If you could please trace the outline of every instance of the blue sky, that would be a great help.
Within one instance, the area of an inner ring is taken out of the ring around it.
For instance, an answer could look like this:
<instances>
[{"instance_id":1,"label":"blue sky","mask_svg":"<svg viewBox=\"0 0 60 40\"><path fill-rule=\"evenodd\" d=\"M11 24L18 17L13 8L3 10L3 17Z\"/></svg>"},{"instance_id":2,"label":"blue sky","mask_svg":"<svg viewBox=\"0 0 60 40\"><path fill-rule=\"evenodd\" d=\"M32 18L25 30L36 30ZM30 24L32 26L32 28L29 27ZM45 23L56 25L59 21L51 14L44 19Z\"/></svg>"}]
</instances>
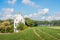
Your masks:
<instances>
[{"instance_id":1,"label":"blue sky","mask_svg":"<svg viewBox=\"0 0 60 40\"><path fill-rule=\"evenodd\" d=\"M60 20L60 0L0 0L0 19L6 19L11 18L11 17L19 12L23 14L22 15L25 17L27 17L37 20L35 19L40 20L54 20L52 19Z\"/></svg>"}]
</instances>

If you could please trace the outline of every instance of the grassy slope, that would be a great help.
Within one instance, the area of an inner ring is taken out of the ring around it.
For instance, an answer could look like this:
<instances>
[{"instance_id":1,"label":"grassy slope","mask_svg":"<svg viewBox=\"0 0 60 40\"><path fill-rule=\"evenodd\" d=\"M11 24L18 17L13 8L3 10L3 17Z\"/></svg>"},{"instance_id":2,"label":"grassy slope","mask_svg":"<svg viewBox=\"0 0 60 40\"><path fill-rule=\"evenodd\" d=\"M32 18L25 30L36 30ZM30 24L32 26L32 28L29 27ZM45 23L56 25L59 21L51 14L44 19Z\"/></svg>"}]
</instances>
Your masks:
<instances>
[{"instance_id":1,"label":"grassy slope","mask_svg":"<svg viewBox=\"0 0 60 40\"><path fill-rule=\"evenodd\" d=\"M37 33L41 35L41 37L45 39L46 40L60 40L60 35L58 35L58 32L60 34L60 29L52 29L44 27L45 28L42 27L40 28L38 28L36 29Z\"/></svg>"},{"instance_id":2,"label":"grassy slope","mask_svg":"<svg viewBox=\"0 0 60 40\"><path fill-rule=\"evenodd\" d=\"M46 27L35 27L34 29L34 27L32 28L27 29L22 32L9 34L0 34L0 40L40 40L44 39L45 40L60 40L60 29L53 29ZM35 29L36 33L43 39L41 39L32 31Z\"/></svg>"},{"instance_id":3,"label":"grassy slope","mask_svg":"<svg viewBox=\"0 0 60 40\"><path fill-rule=\"evenodd\" d=\"M0 40L40 40L34 33L32 29L27 29L22 32L10 34L0 34Z\"/></svg>"}]
</instances>

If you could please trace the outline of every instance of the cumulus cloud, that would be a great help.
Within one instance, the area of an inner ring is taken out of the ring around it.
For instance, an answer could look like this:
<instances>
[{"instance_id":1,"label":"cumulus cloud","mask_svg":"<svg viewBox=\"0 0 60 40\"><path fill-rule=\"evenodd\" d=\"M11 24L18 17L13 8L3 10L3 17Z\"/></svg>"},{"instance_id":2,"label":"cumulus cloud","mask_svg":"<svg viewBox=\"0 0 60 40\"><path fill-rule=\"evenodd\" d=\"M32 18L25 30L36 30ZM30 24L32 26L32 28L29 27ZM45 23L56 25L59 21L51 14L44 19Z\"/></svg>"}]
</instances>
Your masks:
<instances>
[{"instance_id":1,"label":"cumulus cloud","mask_svg":"<svg viewBox=\"0 0 60 40\"><path fill-rule=\"evenodd\" d=\"M55 13L54 15L46 16L48 17L45 16L41 17L41 20L49 20L47 21L56 20L60 20L60 13Z\"/></svg>"},{"instance_id":2,"label":"cumulus cloud","mask_svg":"<svg viewBox=\"0 0 60 40\"><path fill-rule=\"evenodd\" d=\"M7 19L12 18L13 15L11 14L15 11L14 10L13 8L4 8L2 9L3 13L4 13L0 19L5 20Z\"/></svg>"},{"instance_id":3,"label":"cumulus cloud","mask_svg":"<svg viewBox=\"0 0 60 40\"><path fill-rule=\"evenodd\" d=\"M4 14L1 18L2 20L6 20L7 19L12 18L12 14Z\"/></svg>"},{"instance_id":4,"label":"cumulus cloud","mask_svg":"<svg viewBox=\"0 0 60 40\"><path fill-rule=\"evenodd\" d=\"M40 10L36 13L31 14L23 16L26 17L30 18L33 17L38 17L39 15L43 15L47 13L48 13L49 9L47 8L43 8L45 9Z\"/></svg>"},{"instance_id":5,"label":"cumulus cloud","mask_svg":"<svg viewBox=\"0 0 60 40\"><path fill-rule=\"evenodd\" d=\"M12 13L13 13L14 9L12 8L4 8L1 10L5 13L9 13L7 14Z\"/></svg>"},{"instance_id":6,"label":"cumulus cloud","mask_svg":"<svg viewBox=\"0 0 60 40\"><path fill-rule=\"evenodd\" d=\"M40 16L42 17L40 17L40 20L49 20L47 21L56 20L60 20L60 13L56 13L53 15L46 16L41 16L41 15L43 15L49 12L49 9L47 8L45 8L41 10L36 13L31 14L23 16L26 18L32 18Z\"/></svg>"},{"instance_id":7,"label":"cumulus cloud","mask_svg":"<svg viewBox=\"0 0 60 40\"><path fill-rule=\"evenodd\" d=\"M8 3L11 4L15 4L17 0L8 0Z\"/></svg>"},{"instance_id":8,"label":"cumulus cloud","mask_svg":"<svg viewBox=\"0 0 60 40\"><path fill-rule=\"evenodd\" d=\"M51 17L56 20L60 20L60 13L56 13Z\"/></svg>"},{"instance_id":9,"label":"cumulus cloud","mask_svg":"<svg viewBox=\"0 0 60 40\"><path fill-rule=\"evenodd\" d=\"M38 14L45 14L50 10L48 8L44 8L44 9L38 11Z\"/></svg>"},{"instance_id":10,"label":"cumulus cloud","mask_svg":"<svg viewBox=\"0 0 60 40\"><path fill-rule=\"evenodd\" d=\"M22 3L33 7L37 7L38 9L39 5L36 4L30 0L22 0Z\"/></svg>"},{"instance_id":11,"label":"cumulus cloud","mask_svg":"<svg viewBox=\"0 0 60 40\"><path fill-rule=\"evenodd\" d=\"M40 19L44 20L46 17L44 16Z\"/></svg>"}]
</instances>

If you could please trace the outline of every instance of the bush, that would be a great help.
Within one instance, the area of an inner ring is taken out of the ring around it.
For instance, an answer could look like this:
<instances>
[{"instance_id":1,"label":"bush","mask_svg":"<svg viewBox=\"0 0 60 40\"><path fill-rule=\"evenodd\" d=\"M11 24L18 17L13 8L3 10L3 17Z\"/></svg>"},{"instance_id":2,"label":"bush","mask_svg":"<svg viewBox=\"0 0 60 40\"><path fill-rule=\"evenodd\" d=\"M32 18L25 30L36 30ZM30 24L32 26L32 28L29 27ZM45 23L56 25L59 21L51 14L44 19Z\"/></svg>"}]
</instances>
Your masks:
<instances>
[{"instance_id":1,"label":"bush","mask_svg":"<svg viewBox=\"0 0 60 40\"><path fill-rule=\"evenodd\" d=\"M5 22L1 23L0 27L0 31L2 32L6 32L5 33L9 31L10 29L10 22L8 21L3 21Z\"/></svg>"},{"instance_id":2,"label":"bush","mask_svg":"<svg viewBox=\"0 0 60 40\"><path fill-rule=\"evenodd\" d=\"M17 27L17 30L23 30L27 28L27 26L25 24L21 23L19 23Z\"/></svg>"},{"instance_id":3,"label":"bush","mask_svg":"<svg viewBox=\"0 0 60 40\"><path fill-rule=\"evenodd\" d=\"M0 27L0 32L2 33L6 33L10 31L10 27Z\"/></svg>"},{"instance_id":4,"label":"bush","mask_svg":"<svg viewBox=\"0 0 60 40\"><path fill-rule=\"evenodd\" d=\"M29 26L24 25L23 29L27 29L28 27Z\"/></svg>"},{"instance_id":5,"label":"bush","mask_svg":"<svg viewBox=\"0 0 60 40\"><path fill-rule=\"evenodd\" d=\"M0 27L0 32L3 33L6 31L2 28L4 27Z\"/></svg>"},{"instance_id":6,"label":"bush","mask_svg":"<svg viewBox=\"0 0 60 40\"><path fill-rule=\"evenodd\" d=\"M10 30L9 31L10 33L14 32L14 25L12 25L14 24L10 25Z\"/></svg>"},{"instance_id":7,"label":"bush","mask_svg":"<svg viewBox=\"0 0 60 40\"><path fill-rule=\"evenodd\" d=\"M35 21L28 18L25 19L25 24L30 27L34 27L35 25Z\"/></svg>"},{"instance_id":8,"label":"bush","mask_svg":"<svg viewBox=\"0 0 60 40\"><path fill-rule=\"evenodd\" d=\"M10 33L14 32L14 25L13 24L11 25L6 27L2 25L0 27L0 32L3 33Z\"/></svg>"}]
</instances>

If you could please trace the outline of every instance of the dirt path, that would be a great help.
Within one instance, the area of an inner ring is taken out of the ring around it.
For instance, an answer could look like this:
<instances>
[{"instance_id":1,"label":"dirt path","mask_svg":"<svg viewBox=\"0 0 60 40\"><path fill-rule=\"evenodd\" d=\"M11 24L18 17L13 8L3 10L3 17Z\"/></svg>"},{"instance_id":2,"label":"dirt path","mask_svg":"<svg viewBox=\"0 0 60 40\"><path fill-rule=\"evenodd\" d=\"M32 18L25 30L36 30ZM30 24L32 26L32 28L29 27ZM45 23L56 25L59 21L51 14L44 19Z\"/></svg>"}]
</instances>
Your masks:
<instances>
[{"instance_id":1,"label":"dirt path","mask_svg":"<svg viewBox=\"0 0 60 40\"><path fill-rule=\"evenodd\" d=\"M44 40L36 31L34 28L33 31L37 37L38 37L42 40Z\"/></svg>"}]
</instances>

